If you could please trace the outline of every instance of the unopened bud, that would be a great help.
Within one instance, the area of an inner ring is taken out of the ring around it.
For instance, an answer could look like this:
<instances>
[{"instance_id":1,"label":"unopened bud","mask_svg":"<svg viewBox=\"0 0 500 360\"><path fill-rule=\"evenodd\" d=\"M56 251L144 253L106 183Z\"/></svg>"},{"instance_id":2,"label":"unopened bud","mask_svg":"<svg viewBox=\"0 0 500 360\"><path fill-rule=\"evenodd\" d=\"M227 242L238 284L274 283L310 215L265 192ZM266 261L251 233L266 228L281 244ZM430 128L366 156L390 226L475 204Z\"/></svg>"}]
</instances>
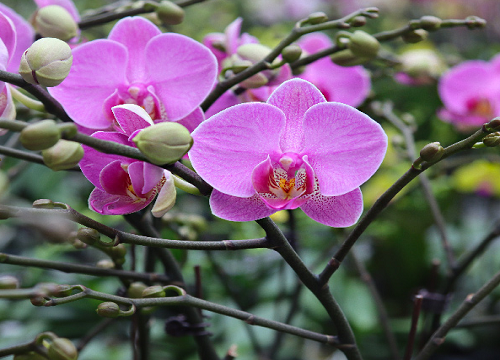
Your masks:
<instances>
[{"instance_id":1,"label":"unopened bud","mask_svg":"<svg viewBox=\"0 0 500 360\"><path fill-rule=\"evenodd\" d=\"M421 149L420 154L421 159L428 162L434 162L438 161L442 157L444 153L444 149L439 142L434 142L426 145Z\"/></svg>"},{"instance_id":2,"label":"unopened bud","mask_svg":"<svg viewBox=\"0 0 500 360\"><path fill-rule=\"evenodd\" d=\"M30 298L30 302L33 303L31 304L38 307L43 306L48 302L48 300L42 296L35 296Z\"/></svg>"},{"instance_id":3,"label":"unopened bud","mask_svg":"<svg viewBox=\"0 0 500 360\"><path fill-rule=\"evenodd\" d=\"M85 249L89 246L80 240L75 238L72 242L72 244L74 248L80 250Z\"/></svg>"},{"instance_id":4,"label":"unopened bud","mask_svg":"<svg viewBox=\"0 0 500 360\"><path fill-rule=\"evenodd\" d=\"M360 27L366 25L367 20L365 16L357 16L353 18L349 23L352 27Z\"/></svg>"},{"instance_id":5,"label":"unopened bud","mask_svg":"<svg viewBox=\"0 0 500 360\"><path fill-rule=\"evenodd\" d=\"M26 149L31 150L43 150L53 146L60 140L60 131L55 121L53 120L44 120L31 124L27 126L21 131L20 136L20 142Z\"/></svg>"},{"instance_id":6,"label":"unopened bud","mask_svg":"<svg viewBox=\"0 0 500 360\"><path fill-rule=\"evenodd\" d=\"M72 291L72 289L70 285L58 285L56 289L52 292L52 295L56 297L66 297L71 295Z\"/></svg>"},{"instance_id":7,"label":"unopened bud","mask_svg":"<svg viewBox=\"0 0 500 360\"><path fill-rule=\"evenodd\" d=\"M3 275L5 276L0 276L0 289L4 290L7 289L15 289L19 288L19 281L16 277L7 275Z\"/></svg>"},{"instance_id":8,"label":"unopened bud","mask_svg":"<svg viewBox=\"0 0 500 360\"><path fill-rule=\"evenodd\" d=\"M408 43L417 43L422 41L426 39L428 35L427 31L423 29L416 29L402 35L403 42L404 41Z\"/></svg>"},{"instance_id":9,"label":"unopened bud","mask_svg":"<svg viewBox=\"0 0 500 360\"><path fill-rule=\"evenodd\" d=\"M420 18L420 25L422 29L429 31L433 31L437 30L441 27L442 21L441 19L435 16L431 16L427 15Z\"/></svg>"},{"instance_id":10,"label":"unopened bud","mask_svg":"<svg viewBox=\"0 0 500 360\"><path fill-rule=\"evenodd\" d=\"M253 64L251 61L247 60L235 60L231 65L230 70L235 74L237 74L245 70L253 65Z\"/></svg>"},{"instance_id":11,"label":"unopened bud","mask_svg":"<svg viewBox=\"0 0 500 360\"><path fill-rule=\"evenodd\" d=\"M380 48L380 44L376 38L369 34L361 30L357 30L349 36L349 41L347 45L354 55L361 57L370 58L370 59L376 57Z\"/></svg>"},{"instance_id":12,"label":"unopened bud","mask_svg":"<svg viewBox=\"0 0 500 360\"><path fill-rule=\"evenodd\" d=\"M185 13L183 9L170 1L161 1L156 9L156 13L160 21L165 25L176 25L181 23L184 19Z\"/></svg>"},{"instance_id":13,"label":"unopened bud","mask_svg":"<svg viewBox=\"0 0 500 360\"><path fill-rule=\"evenodd\" d=\"M99 316L110 318L115 318L119 316L121 311L119 305L113 302L104 302L100 304L99 304L96 311Z\"/></svg>"},{"instance_id":14,"label":"unopened bud","mask_svg":"<svg viewBox=\"0 0 500 360\"><path fill-rule=\"evenodd\" d=\"M353 53L350 49L345 49L332 54L330 57L333 62L338 65L347 67L352 66L363 64L369 61L371 59L369 58L356 56Z\"/></svg>"},{"instance_id":15,"label":"unopened bud","mask_svg":"<svg viewBox=\"0 0 500 360\"><path fill-rule=\"evenodd\" d=\"M76 236L77 239L88 245L92 245L96 242L100 240L100 234L97 230L90 228L84 228L86 227L78 229Z\"/></svg>"},{"instance_id":16,"label":"unopened bud","mask_svg":"<svg viewBox=\"0 0 500 360\"><path fill-rule=\"evenodd\" d=\"M255 43L246 44L239 46L237 50L237 54L241 59L250 61L253 63L257 63L263 59L271 52L270 48L261 44Z\"/></svg>"},{"instance_id":17,"label":"unopened bud","mask_svg":"<svg viewBox=\"0 0 500 360\"><path fill-rule=\"evenodd\" d=\"M175 205L177 193L174 178L175 177L171 174L166 176L166 180L162 187L160 191L153 207L151 210L153 216L159 218L160 218L164 215Z\"/></svg>"},{"instance_id":18,"label":"unopened bud","mask_svg":"<svg viewBox=\"0 0 500 360\"><path fill-rule=\"evenodd\" d=\"M289 45L283 49L281 54L283 58L287 63L291 63L299 59L302 54L302 49L297 45Z\"/></svg>"},{"instance_id":19,"label":"unopened bud","mask_svg":"<svg viewBox=\"0 0 500 360\"><path fill-rule=\"evenodd\" d=\"M484 28L486 25L486 20L483 19L476 16L470 16L466 18L466 24L468 28L469 29Z\"/></svg>"},{"instance_id":20,"label":"unopened bud","mask_svg":"<svg viewBox=\"0 0 500 360\"><path fill-rule=\"evenodd\" d=\"M63 41L67 41L78 35L78 25L69 12L64 8L58 5L49 5L39 9L34 15L33 22L35 29L42 37L56 38Z\"/></svg>"},{"instance_id":21,"label":"unopened bud","mask_svg":"<svg viewBox=\"0 0 500 360\"><path fill-rule=\"evenodd\" d=\"M44 163L51 169L54 171L64 170L69 169L75 167L84 156L84 152L82 147L79 143L71 141L63 140L61 139L53 146L48 149L43 150L42 153Z\"/></svg>"},{"instance_id":22,"label":"unopened bud","mask_svg":"<svg viewBox=\"0 0 500 360\"><path fill-rule=\"evenodd\" d=\"M76 360L78 356L78 352L76 348L72 342L68 339L64 338L55 338L50 344L48 348L48 358L51 360Z\"/></svg>"},{"instance_id":23,"label":"unopened bud","mask_svg":"<svg viewBox=\"0 0 500 360\"><path fill-rule=\"evenodd\" d=\"M173 163L183 157L192 146L193 140L188 130L183 126L175 122L162 122L143 129L132 139L142 153L154 164L159 165Z\"/></svg>"},{"instance_id":24,"label":"unopened bud","mask_svg":"<svg viewBox=\"0 0 500 360\"><path fill-rule=\"evenodd\" d=\"M310 14L304 23L311 24L311 25L320 24L325 22L328 21L328 16L323 12L315 12L311 14Z\"/></svg>"},{"instance_id":25,"label":"unopened bud","mask_svg":"<svg viewBox=\"0 0 500 360\"><path fill-rule=\"evenodd\" d=\"M495 147L499 145L500 145L500 132L496 132L489 134L483 138L483 143L488 147Z\"/></svg>"},{"instance_id":26,"label":"unopened bud","mask_svg":"<svg viewBox=\"0 0 500 360\"><path fill-rule=\"evenodd\" d=\"M19 72L25 81L32 84L39 84L48 87L59 85L68 75L70 71L73 59L71 49L68 44L61 40L54 38L41 38L34 43L23 53L20 64Z\"/></svg>"},{"instance_id":27,"label":"unopened bud","mask_svg":"<svg viewBox=\"0 0 500 360\"><path fill-rule=\"evenodd\" d=\"M496 131L500 131L500 117L498 117L491 120L491 121L484 125L487 132L488 131L492 132Z\"/></svg>"},{"instance_id":28,"label":"unopened bud","mask_svg":"<svg viewBox=\"0 0 500 360\"><path fill-rule=\"evenodd\" d=\"M53 209L55 206L54 202L52 200L48 199L37 199L39 200L35 200L32 205L33 208L46 209Z\"/></svg>"},{"instance_id":29,"label":"unopened bud","mask_svg":"<svg viewBox=\"0 0 500 360\"><path fill-rule=\"evenodd\" d=\"M148 286L141 282L134 282L132 283L131 283L127 290L127 295L131 298L141 298L143 292L147 287Z\"/></svg>"},{"instance_id":30,"label":"unopened bud","mask_svg":"<svg viewBox=\"0 0 500 360\"><path fill-rule=\"evenodd\" d=\"M166 294L165 291L162 286L158 285L154 285L156 286L150 286L143 290L142 295L143 298L150 298L165 297Z\"/></svg>"}]
</instances>

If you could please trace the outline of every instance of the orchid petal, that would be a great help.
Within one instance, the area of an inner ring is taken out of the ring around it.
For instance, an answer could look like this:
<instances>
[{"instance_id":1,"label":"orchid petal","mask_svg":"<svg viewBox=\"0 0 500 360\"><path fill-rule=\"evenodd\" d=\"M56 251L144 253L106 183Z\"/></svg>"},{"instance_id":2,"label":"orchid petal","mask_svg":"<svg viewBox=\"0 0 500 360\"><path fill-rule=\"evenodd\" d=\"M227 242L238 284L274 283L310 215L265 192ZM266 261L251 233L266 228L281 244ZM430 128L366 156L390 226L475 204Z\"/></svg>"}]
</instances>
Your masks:
<instances>
[{"instance_id":1,"label":"orchid petal","mask_svg":"<svg viewBox=\"0 0 500 360\"><path fill-rule=\"evenodd\" d=\"M149 41L154 37L161 34L160 30L155 25L145 18L139 17L129 17L118 21L109 34L108 39L122 43L128 50L129 58L127 66L127 77L130 82L139 81L145 78L146 61L147 61L145 49Z\"/></svg>"},{"instance_id":2,"label":"orchid petal","mask_svg":"<svg viewBox=\"0 0 500 360\"><path fill-rule=\"evenodd\" d=\"M255 192L252 183L251 175L255 166L267 158L268 154L276 154L280 152L278 144L285 122L284 114L278 108L262 103L247 103L227 109L215 115L201 124L193 133L194 144L189 154L193 166L200 175L213 187L229 195L245 197L252 196Z\"/></svg>"},{"instance_id":3,"label":"orchid petal","mask_svg":"<svg viewBox=\"0 0 500 360\"><path fill-rule=\"evenodd\" d=\"M124 104L120 105L114 106L111 110L116 120L126 135L131 135L135 131L153 125L153 121L146 111L141 107L137 105L133 104Z\"/></svg>"},{"instance_id":4,"label":"orchid petal","mask_svg":"<svg viewBox=\"0 0 500 360\"><path fill-rule=\"evenodd\" d=\"M128 196L117 195L109 194L97 188L91 192L89 199L89 207L100 214L107 215L121 215L136 212L147 206L152 200L146 201L138 202Z\"/></svg>"},{"instance_id":5,"label":"orchid petal","mask_svg":"<svg viewBox=\"0 0 500 360\"><path fill-rule=\"evenodd\" d=\"M356 223L361 215L363 208L362 195L360 189L356 187L356 189L343 195L337 196L325 196L317 192L311 195L306 203L301 206L301 209L310 217L314 220L328 226L337 227L347 227Z\"/></svg>"},{"instance_id":6,"label":"orchid petal","mask_svg":"<svg viewBox=\"0 0 500 360\"><path fill-rule=\"evenodd\" d=\"M147 75L144 81L154 83L155 93L164 105L169 120L178 120L186 116L196 109L211 91L215 82L217 74L217 68L215 56L205 47L199 43L183 35L169 33L159 35L150 40L145 49Z\"/></svg>"},{"instance_id":7,"label":"orchid petal","mask_svg":"<svg viewBox=\"0 0 500 360\"><path fill-rule=\"evenodd\" d=\"M116 89L126 82L127 49L122 45L116 42L108 40L96 40L79 46L73 50L73 64L67 78L58 86L49 88L49 92L62 104L70 117L77 123L83 126L98 129L105 129L110 126L110 122L103 110L103 104L108 97L114 93Z\"/></svg>"},{"instance_id":8,"label":"orchid petal","mask_svg":"<svg viewBox=\"0 0 500 360\"><path fill-rule=\"evenodd\" d=\"M251 221L264 218L278 211L268 207L257 194L246 198L238 197L227 195L216 190L213 190L210 199L210 204L211 210L214 215L226 220L233 221Z\"/></svg>"},{"instance_id":9,"label":"orchid petal","mask_svg":"<svg viewBox=\"0 0 500 360\"><path fill-rule=\"evenodd\" d=\"M164 175L166 180L162 187L160 191L153 207L151 211L154 217L161 217L167 212L175 205L176 197L176 190L173 176L169 171L164 171Z\"/></svg>"},{"instance_id":10,"label":"orchid petal","mask_svg":"<svg viewBox=\"0 0 500 360\"><path fill-rule=\"evenodd\" d=\"M387 146L387 137L379 124L363 113L347 105L339 103L322 103L312 107L307 111L304 121L304 146L303 153L308 155L308 160L313 169L318 180L321 193L328 196L341 195L353 190L370 178L380 165L384 157Z\"/></svg>"},{"instance_id":11,"label":"orchid petal","mask_svg":"<svg viewBox=\"0 0 500 360\"><path fill-rule=\"evenodd\" d=\"M293 79L285 82L274 91L267 103L275 106L282 110L286 117L286 125L285 130L280 139L280 145L282 152L299 152L303 145L303 121L304 115L309 108L313 105L327 101L317 88L309 82L299 79Z\"/></svg>"},{"instance_id":12,"label":"orchid petal","mask_svg":"<svg viewBox=\"0 0 500 360\"><path fill-rule=\"evenodd\" d=\"M127 192L129 183L129 177L128 173L124 170L120 161L119 160L115 160L104 167L100 173L99 179L101 186L100 188L107 193L115 195L128 196Z\"/></svg>"},{"instance_id":13,"label":"orchid petal","mask_svg":"<svg viewBox=\"0 0 500 360\"><path fill-rule=\"evenodd\" d=\"M13 54L16 48L17 39L15 26L9 17L0 12L0 40L6 48L0 53L0 63L7 67L11 54Z\"/></svg>"}]
</instances>

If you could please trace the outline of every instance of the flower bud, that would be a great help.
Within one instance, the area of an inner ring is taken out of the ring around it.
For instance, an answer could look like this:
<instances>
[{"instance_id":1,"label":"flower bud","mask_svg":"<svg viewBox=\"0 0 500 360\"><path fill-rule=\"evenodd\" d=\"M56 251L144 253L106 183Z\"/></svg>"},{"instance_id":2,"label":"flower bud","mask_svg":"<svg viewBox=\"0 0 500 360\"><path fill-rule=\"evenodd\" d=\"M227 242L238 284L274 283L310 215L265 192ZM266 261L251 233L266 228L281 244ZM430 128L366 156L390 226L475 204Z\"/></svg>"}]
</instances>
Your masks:
<instances>
[{"instance_id":1,"label":"flower bud","mask_svg":"<svg viewBox=\"0 0 500 360\"><path fill-rule=\"evenodd\" d=\"M37 307L44 306L48 301L45 297L41 296L34 296L30 298L30 303L31 301L32 305L37 306Z\"/></svg>"},{"instance_id":2,"label":"flower bud","mask_svg":"<svg viewBox=\"0 0 500 360\"><path fill-rule=\"evenodd\" d=\"M361 57L372 58L376 57L380 48L380 44L376 38L369 34L361 30L357 30L349 36L349 41L347 45L354 55Z\"/></svg>"},{"instance_id":3,"label":"flower bud","mask_svg":"<svg viewBox=\"0 0 500 360\"><path fill-rule=\"evenodd\" d=\"M495 147L499 145L500 145L500 132L496 132L489 134L483 138L483 143L488 147Z\"/></svg>"},{"instance_id":4,"label":"flower bud","mask_svg":"<svg viewBox=\"0 0 500 360\"><path fill-rule=\"evenodd\" d=\"M428 35L427 31L423 29L416 29L402 35L403 42L404 41L408 43L417 43L426 39Z\"/></svg>"},{"instance_id":5,"label":"flower bud","mask_svg":"<svg viewBox=\"0 0 500 360\"><path fill-rule=\"evenodd\" d=\"M4 290L7 289L15 289L19 288L19 281L16 277L7 275L3 275L5 276L0 276L0 289Z\"/></svg>"},{"instance_id":6,"label":"flower bud","mask_svg":"<svg viewBox=\"0 0 500 360\"><path fill-rule=\"evenodd\" d=\"M84 243L80 240L75 238L72 242L72 244L74 248L80 250L85 249L89 246L88 245Z\"/></svg>"},{"instance_id":7,"label":"flower bud","mask_svg":"<svg viewBox=\"0 0 500 360\"><path fill-rule=\"evenodd\" d=\"M142 153L154 164L159 165L173 163L183 157L193 144L193 140L188 130L180 124L173 122L162 122L143 129L132 139Z\"/></svg>"},{"instance_id":8,"label":"flower bud","mask_svg":"<svg viewBox=\"0 0 500 360\"><path fill-rule=\"evenodd\" d=\"M311 25L320 24L325 22L328 21L328 16L323 12L315 12L311 14L310 14L304 23L311 24Z\"/></svg>"},{"instance_id":9,"label":"flower bud","mask_svg":"<svg viewBox=\"0 0 500 360\"><path fill-rule=\"evenodd\" d=\"M84 156L84 152L82 147L79 143L71 141L63 140L61 139L53 146L48 149L43 150L42 153L44 163L51 169L54 171L64 170L69 169L75 167Z\"/></svg>"},{"instance_id":10,"label":"flower bud","mask_svg":"<svg viewBox=\"0 0 500 360\"><path fill-rule=\"evenodd\" d=\"M366 25L367 21L366 17L364 16L357 16L353 18L349 23L351 26L352 27L360 27Z\"/></svg>"},{"instance_id":11,"label":"flower bud","mask_svg":"<svg viewBox=\"0 0 500 360\"><path fill-rule=\"evenodd\" d=\"M35 200L32 205L33 208L46 209L53 209L55 206L53 201L49 199L37 199L39 200Z\"/></svg>"},{"instance_id":12,"label":"flower bud","mask_svg":"<svg viewBox=\"0 0 500 360\"><path fill-rule=\"evenodd\" d=\"M345 49L332 54L330 57L333 62L338 65L347 67L352 66L363 64L369 61L371 59L369 58L356 56L353 53L350 49Z\"/></svg>"},{"instance_id":13,"label":"flower bud","mask_svg":"<svg viewBox=\"0 0 500 360\"><path fill-rule=\"evenodd\" d=\"M20 142L26 149L31 150L43 150L53 146L60 140L60 132L58 126L54 120L44 120L31 124L27 126L21 131L20 136Z\"/></svg>"},{"instance_id":14,"label":"flower bud","mask_svg":"<svg viewBox=\"0 0 500 360\"><path fill-rule=\"evenodd\" d=\"M438 30L441 26L442 21L439 17L431 16L427 15L420 18L420 25L422 29L429 31L433 31Z\"/></svg>"},{"instance_id":15,"label":"flower bud","mask_svg":"<svg viewBox=\"0 0 500 360\"><path fill-rule=\"evenodd\" d=\"M289 45L283 49L281 54L283 58L287 63L291 63L299 59L302 54L302 49L297 45Z\"/></svg>"},{"instance_id":16,"label":"flower bud","mask_svg":"<svg viewBox=\"0 0 500 360\"><path fill-rule=\"evenodd\" d=\"M181 23L184 19L185 13L183 9L170 1L161 1L156 9L156 14L159 20L165 25L177 25Z\"/></svg>"},{"instance_id":17,"label":"flower bud","mask_svg":"<svg viewBox=\"0 0 500 360\"><path fill-rule=\"evenodd\" d=\"M442 157L444 153L444 149L439 142L434 142L426 145L421 149L420 154L421 159L428 162L434 162L438 161Z\"/></svg>"},{"instance_id":18,"label":"flower bud","mask_svg":"<svg viewBox=\"0 0 500 360\"><path fill-rule=\"evenodd\" d=\"M119 305L113 302L104 302L100 304L99 304L96 311L99 316L110 318L115 318L119 316L121 311Z\"/></svg>"},{"instance_id":19,"label":"flower bud","mask_svg":"<svg viewBox=\"0 0 500 360\"><path fill-rule=\"evenodd\" d=\"M48 358L51 360L76 360L78 356L78 352L76 348L72 342L68 339L64 338L55 338L50 344L48 348Z\"/></svg>"},{"instance_id":20,"label":"flower bud","mask_svg":"<svg viewBox=\"0 0 500 360\"><path fill-rule=\"evenodd\" d=\"M491 121L486 124L485 123L485 127L486 131L490 131L491 132L496 131L500 131L500 117L498 117L491 120Z\"/></svg>"},{"instance_id":21,"label":"flower bud","mask_svg":"<svg viewBox=\"0 0 500 360\"><path fill-rule=\"evenodd\" d=\"M68 44L61 40L54 38L41 38L34 43L23 53L20 64L19 72L25 81L32 84L38 84L49 87L59 85L69 74L73 59L71 49Z\"/></svg>"},{"instance_id":22,"label":"flower bud","mask_svg":"<svg viewBox=\"0 0 500 360\"><path fill-rule=\"evenodd\" d=\"M466 19L467 23L466 24L468 28L469 29L484 28L486 25L486 21L483 19L476 16L468 16Z\"/></svg>"},{"instance_id":23,"label":"flower bud","mask_svg":"<svg viewBox=\"0 0 500 360\"><path fill-rule=\"evenodd\" d=\"M241 60L237 59L229 66L231 66L230 69L234 74L237 74L245 70L253 65L253 64L251 61L247 60Z\"/></svg>"},{"instance_id":24,"label":"flower bud","mask_svg":"<svg viewBox=\"0 0 500 360\"><path fill-rule=\"evenodd\" d=\"M271 52L270 48L261 44L255 43L245 44L238 47L237 52L238 57L244 60L248 60L253 63L257 63L263 59Z\"/></svg>"},{"instance_id":25,"label":"flower bud","mask_svg":"<svg viewBox=\"0 0 500 360\"><path fill-rule=\"evenodd\" d=\"M151 286L144 289L142 293L142 297L145 298L150 298L165 297L166 294L165 291L162 286L158 285L154 285L156 286Z\"/></svg>"},{"instance_id":26,"label":"flower bud","mask_svg":"<svg viewBox=\"0 0 500 360\"><path fill-rule=\"evenodd\" d=\"M122 258L126 255L127 251L127 249L124 244L119 244L111 248L111 256L114 258Z\"/></svg>"},{"instance_id":27,"label":"flower bud","mask_svg":"<svg viewBox=\"0 0 500 360\"><path fill-rule=\"evenodd\" d=\"M143 292L147 287L148 286L141 282L134 282L132 283L131 283L127 290L127 295L131 298L141 298Z\"/></svg>"},{"instance_id":28,"label":"flower bud","mask_svg":"<svg viewBox=\"0 0 500 360\"><path fill-rule=\"evenodd\" d=\"M115 268L115 263L112 261L107 259L103 259L103 260L98 261L96 265L97 267L105 269L111 269Z\"/></svg>"},{"instance_id":29,"label":"flower bud","mask_svg":"<svg viewBox=\"0 0 500 360\"><path fill-rule=\"evenodd\" d=\"M33 18L33 24L36 31L43 37L56 38L65 41L69 40L78 35L78 25L69 12L64 8L58 5L49 5L41 8L36 12Z\"/></svg>"},{"instance_id":30,"label":"flower bud","mask_svg":"<svg viewBox=\"0 0 500 360\"><path fill-rule=\"evenodd\" d=\"M88 245L92 245L96 242L100 240L100 234L97 230L90 228L81 228L77 230L76 238L79 240Z\"/></svg>"}]
</instances>

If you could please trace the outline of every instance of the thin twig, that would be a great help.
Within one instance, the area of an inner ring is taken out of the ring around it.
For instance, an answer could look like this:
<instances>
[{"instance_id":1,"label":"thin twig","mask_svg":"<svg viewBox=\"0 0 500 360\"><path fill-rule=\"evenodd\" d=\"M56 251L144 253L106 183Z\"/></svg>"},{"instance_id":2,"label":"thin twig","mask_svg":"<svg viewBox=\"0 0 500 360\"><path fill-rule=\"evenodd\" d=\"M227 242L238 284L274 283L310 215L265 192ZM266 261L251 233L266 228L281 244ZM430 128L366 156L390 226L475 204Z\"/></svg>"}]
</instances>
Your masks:
<instances>
[{"instance_id":1,"label":"thin twig","mask_svg":"<svg viewBox=\"0 0 500 360\"><path fill-rule=\"evenodd\" d=\"M410 360L412 355L415 342L415 338L417 330L418 325L418 321L420 314L421 309L423 300L423 295L416 295L414 298L414 304L411 322L411 327L409 332L407 345L404 357L404 360Z\"/></svg>"}]
</instances>

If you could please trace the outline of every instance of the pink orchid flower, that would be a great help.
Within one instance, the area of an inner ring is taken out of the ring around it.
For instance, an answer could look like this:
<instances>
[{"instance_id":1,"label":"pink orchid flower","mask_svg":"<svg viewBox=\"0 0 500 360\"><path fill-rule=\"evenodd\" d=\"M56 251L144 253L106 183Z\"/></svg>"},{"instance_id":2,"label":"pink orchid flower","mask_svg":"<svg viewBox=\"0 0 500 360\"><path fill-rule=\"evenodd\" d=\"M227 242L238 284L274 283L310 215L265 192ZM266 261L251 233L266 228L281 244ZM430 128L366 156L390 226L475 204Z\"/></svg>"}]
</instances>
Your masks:
<instances>
[{"instance_id":1,"label":"pink orchid flower","mask_svg":"<svg viewBox=\"0 0 500 360\"><path fill-rule=\"evenodd\" d=\"M462 130L467 130L471 128L480 126L494 117L500 115L500 56L497 56L489 62L478 60L466 61L446 71L439 81L438 87L438 91L445 108L440 110L438 116L445 121L452 123Z\"/></svg>"},{"instance_id":2,"label":"pink orchid flower","mask_svg":"<svg viewBox=\"0 0 500 360\"><path fill-rule=\"evenodd\" d=\"M83 174L95 187L89 198L89 207L100 214L109 215L119 215L132 213L141 210L151 203L158 193L158 197L152 211L154 216L160 217L172 206L175 199L175 188L172 175L167 171L157 166L144 162L113 154L104 154L88 146L84 146L85 155L79 164ZM132 138L142 129L153 124L153 122L145 110L134 104L125 104L113 107L111 110L115 117L118 126L115 132L98 131L91 135L93 137L135 147Z\"/></svg>"},{"instance_id":3,"label":"pink orchid flower","mask_svg":"<svg viewBox=\"0 0 500 360\"><path fill-rule=\"evenodd\" d=\"M29 25L18 15L11 9L0 3L0 70L12 72L17 72L19 65L22 53L26 48L30 46L34 35L33 31ZM16 112L11 93L11 86L4 82L0 82L0 117L11 119L15 119ZM6 132L4 129L0 133Z\"/></svg>"},{"instance_id":4,"label":"pink orchid flower","mask_svg":"<svg viewBox=\"0 0 500 360\"><path fill-rule=\"evenodd\" d=\"M382 162L387 146L387 137L379 124L353 107L341 103L327 102L321 92L312 84L302 79L293 79L285 82L275 90L266 103L247 103L231 107L204 121L193 133L194 144L189 154L194 168L214 189L210 198L211 209L216 216L233 221L248 221L263 218L283 209L294 209L299 207L312 219L331 227L346 227L355 223L362 212L362 196L359 186L372 176Z\"/></svg>"},{"instance_id":5,"label":"pink orchid flower","mask_svg":"<svg viewBox=\"0 0 500 360\"><path fill-rule=\"evenodd\" d=\"M187 116L197 109L213 87L216 77L216 59L209 49L197 42L185 36L171 33L163 34L152 22L140 17L132 17L120 20L113 28L107 39L94 40L77 47L73 52L73 64L70 74L61 85L49 89L50 93L59 101L77 124L93 129L107 129L113 126L114 119L111 107L122 104L136 104L144 108L153 120L176 121Z\"/></svg>"},{"instance_id":6,"label":"pink orchid flower","mask_svg":"<svg viewBox=\"0 0 500 360\"><path fill-rule=\"evenodd\" d=\"M371 84L370 77L366 69L361 66L344 67L334 64L329 57L324 57L306 66L305 72L297 76L316 85L323 94L327 101L334 101L357 107L365 100L369 93L371 88ZM307 54L313 54L334 45L327 35L320 33L312 33L301 38L298 44Z\"/></svg>"}]
</instances>

